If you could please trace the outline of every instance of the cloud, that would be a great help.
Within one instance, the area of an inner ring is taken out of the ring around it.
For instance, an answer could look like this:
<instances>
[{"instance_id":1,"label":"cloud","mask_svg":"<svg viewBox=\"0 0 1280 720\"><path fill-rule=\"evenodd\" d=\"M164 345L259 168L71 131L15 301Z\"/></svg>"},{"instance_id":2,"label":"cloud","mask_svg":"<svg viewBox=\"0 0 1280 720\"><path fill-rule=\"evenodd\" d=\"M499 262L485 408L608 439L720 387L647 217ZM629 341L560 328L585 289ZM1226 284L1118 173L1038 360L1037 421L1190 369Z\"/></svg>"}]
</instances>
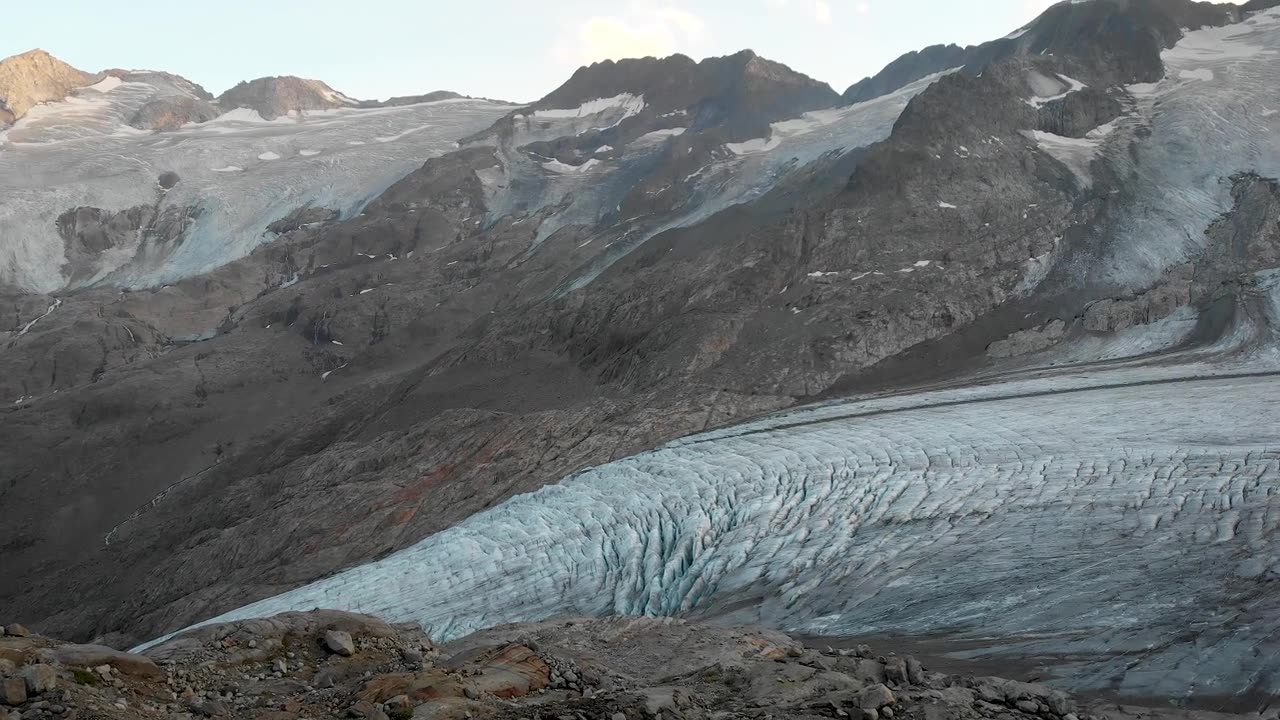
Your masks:
<instances>
[{"instance_id":1,"label":"cloud","mask_svg":"<svg viewBox=\"0 0 1280 720\"><path fill-rule=\"evenodd\" d=\"M814 14L815 20L820 24L829 26L832 22L832 13L830 5L824 0L815 0L814 7Z\"/></svg>"},{"instance_id":2,"label":"cloud","mask_svg":"<svg viewBox=\"0 0 1280 720\"><path fill-rule=\"evenodd\" d=\"M697 39L703 32L705 24L700 18L693 14L676 8L668 7L661 7L656 12L658 19L677 28L690 39Z\"/></svg>"},{"instance_id":3,"label":"cloud","mask_svg":"<svg viewBox=\"0 0 1280 720\"><path fill-rule=\"evenodd\" d=\"M870 10L870 6L868 2L859 2L855 7L855 12L860 15L864 15L868 14Z\"/></svg>"},{"instance_id":4,"label":"cloud","mask_svg":"<svg viewBox=\"0 0 1280 720\"><path fill-rule=\"evenodd\" d=\"M701 40L705 30L705 21L690 12L669 6L655 6L638 4L622 15L592 16L581 22L575 27L571 38L561 40L554 49L554 53L561 61L576 64L586 64L608 59L614 60L650 56L663 57L685 49Z\"/></svg>"}]
</instances>

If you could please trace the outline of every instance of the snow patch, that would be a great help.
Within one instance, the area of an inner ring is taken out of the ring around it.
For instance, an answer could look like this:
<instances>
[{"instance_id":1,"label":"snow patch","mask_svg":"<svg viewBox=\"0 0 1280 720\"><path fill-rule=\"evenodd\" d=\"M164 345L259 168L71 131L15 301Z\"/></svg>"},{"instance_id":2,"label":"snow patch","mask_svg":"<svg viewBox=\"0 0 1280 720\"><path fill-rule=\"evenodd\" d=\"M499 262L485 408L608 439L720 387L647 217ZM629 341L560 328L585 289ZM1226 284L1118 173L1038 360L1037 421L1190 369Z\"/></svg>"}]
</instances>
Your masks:
<instances>
[{"instance_id":1,"label":"snow patch","mask_svg":"<svg viewBox=\"0 0 1280 720\"><path fill-rule=\"evenodd\" d=\"M946 202L941 201L937 204L939 208L948 209L957 209L957 206Z\"/></svg>"},{"instance_id":2,"label":"snow patch","mask_svg":"<svg viewBox=\"0 0 1280 720\"><path fill-rule=\"evenodd\" d=\"M298 154L301 156L307 157L314 156L320 154L320 150L308 149L301 149Z\"/></svg>"},{"instance_id":3,"label":"snow patch","mask_svg":"<svg viewBox=\"0 0 1280 720\"><path fill-rule=\"evenodd\" d=\"M87 86L86 89L95 91L101 93L107 93L123 85L124 81L115 76L108 76L94 85Z\"/></svg>"},{"instance_id":4,"label":"snow patch","mask_svg":"<svg viewBox=\"0 0 1280 720\"><path fill-rule=\"evenodd\" d=\"M1067 166L1081 183L1084 188L1092 187L1091 163L1098 155L1105 139L1115 130L1116 120L1112 122L1094 129L1083 138L1071 138L1040 131L1031 131L1025 134L1036 142L1039 148Z\"/></svg>"},{"instance_id":5,"label":"snow patch","mask_svg":"<svg viewBox=\"0 0 1280 720\"><path fill-rule=\"evenodd\" d=\"M260 154L256 157L261 160L268 161L277 160L281 158L281 156L274 152L269 151Z\"/></svg>"},{"instance_id":6,"label":"snow patch","mask_svg":"<svg viewBox=\"0 0 1280 720\"><path fill-rule=\"evenodd\" d=\"M1212 70L1205 68L1188 70L1181 70L1179 73L1179 78L1187 80L1212 81L1215 76Z\"/></svg>"},{"instance_id":7,"label":"snow patch","mask_svg":"<svg viewBox=\"0 0 1280 720\"><path fill-rule=\"evenodd\" d=\"M781 144L782 140L781 136L774 136L770 138L759 138L753 139L740 143L727 143L726 148L734 154L740 156L749 155L766 152L775 148Z\"/></svg>"},{"instance_id":8,"label":"snow patch","mask_svg":"<svg viewBox=\"0 0 1280 720\"><path fill-rule=\"evenodd\" d=\"M238 166L230 165L219 168L211 168L211 172L222 173L231 173L242 172L244 169Z\"/></svg>"},{"instance_id":9,"label":"snow patch","mask_svg":"<svg viewBox=\"0 0 1280 720\"><path fill-rule=\"evenodd\" d=\"M670 137L677 137L683 134L687 128L668 128L649 132L637 138L636 142L642 143L646 142L650 142Z\"/></svg>"},{"instance_id":10,"label":"snow patch","mask_svg":"<svg viewBox=\"0 0 1280 720\"><path fill-rule=\"evenodd\" d=\"M1039 108L1046 104L1058 100L1087 87L1084 83L1062 74L1054 73L1052 78L1037 71L1029 71L1028 76L1028 81L1036 95L1024 102L1034 108Z\"/></svg>"},{"instance_id":11,"label":"snow patch","mask_svg":"<svg viewBox=\"0 0 1280 720\"><path fill-rule=\"evenodd\" d=\"M536 119L571 119L588 117L602 114L611 111L621 112L622 117L617 120L614 125L626 118L638 114L645 106L643 95L636 96L626 92L609 98L601 98L589 101L576 108L537 110L530 116ZM517 114L516 118L525 117Z\"/></svg>"},{"instance_id":12,"label":"snow patch","mask_svg":"<svg viewBox=\"0 0 1280 720\"><path fill-rule=\"evenodd\" d=\"M578 166L568 165L557 160L541 163L544 169L557 174L579 174L587 172L593 167L601 163L599 160L593 158Z\"/></svg>"}]
</instances>

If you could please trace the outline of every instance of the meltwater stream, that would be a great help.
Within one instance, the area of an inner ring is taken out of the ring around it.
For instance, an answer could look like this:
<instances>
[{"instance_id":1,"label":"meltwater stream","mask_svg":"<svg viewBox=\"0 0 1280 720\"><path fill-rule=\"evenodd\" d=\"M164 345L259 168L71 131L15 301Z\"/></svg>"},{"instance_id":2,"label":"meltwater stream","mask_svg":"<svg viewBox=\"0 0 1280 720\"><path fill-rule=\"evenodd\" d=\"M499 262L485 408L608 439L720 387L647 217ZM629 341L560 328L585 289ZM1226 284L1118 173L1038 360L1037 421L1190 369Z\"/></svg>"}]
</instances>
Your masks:
<instances>
[{"instance_id":1,"label":"meltwater stream","mask_svg":"<svg viewBox=\"0 0 1280 720\"><path fill-rule=\"evenodd\" d=\"M1112 688L1137 695L1228 694L1259 688L1280 691L1280 376L1189 377L1166 370L1131 368L1086 378L1066 376L828 406L681 441L642 455L588 470L559 484L519 497L393 555L215 618L211 623L323 606L423 624L439 640L497 624L566 615L713 615L818 634L936 633L1000 639L1003 653L1083 657L1067 685Z\"/></svg>"}]
</instances>

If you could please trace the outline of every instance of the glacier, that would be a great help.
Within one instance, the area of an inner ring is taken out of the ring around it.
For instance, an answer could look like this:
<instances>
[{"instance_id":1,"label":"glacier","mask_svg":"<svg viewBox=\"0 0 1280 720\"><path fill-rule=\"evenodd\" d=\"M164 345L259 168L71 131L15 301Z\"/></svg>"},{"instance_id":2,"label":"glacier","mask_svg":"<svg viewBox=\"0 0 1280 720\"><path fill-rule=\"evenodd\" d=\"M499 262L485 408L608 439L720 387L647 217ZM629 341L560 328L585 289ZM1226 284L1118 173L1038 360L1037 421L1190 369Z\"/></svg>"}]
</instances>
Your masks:
<instances>
[{"instance_id":1,"label":"glacier","mask_svg":"<svg viewBox=\"0 0 1280 720\"><path fill-rule=\"evenodd\" d=\"M95 207L114 212L137 206L200 207L203 211L175 249L160 257L145 257L136 246L112 248L99 262L98 272L77 284L86 286L105 281L125 287L152 287L200 274L239 258L272 239L264 228L302 206L320 206L339 210L346 217L360 212L365 204L427 160L456 149L456 140L485 128L513 106L482 100L449 100L389 108L341 109L263 120L254 110L234 110L204 124L190 124L172 132L154 133L133 129L124 123L156 90L144 82L119 82L81 89L65 101L39 106L0 136L0 234L6 250L0 256L0 281L30 292L53 292L70 289L63 268L68 260L55 224L60 214L75 207ZM156 179L166 171L176 172L182 180L168 192L161 192Z\"/></svg>"},{"instance_id":2,"label":"glacier","mask_svg":"<svg viewBox=\"0 0 1280 720\"><path fill-rule=\"evenodd\" d=\"M1044 372L1006 381L831 403L677 441L650 452L581 472L557 485L518 497L393 555L209 620L218 622L319 607L359 611L394 621L417 621L442 641L497 624L571 615L701 616L819 635L938 634L985 641L984 652L1019 657L1053 655L1075 658L1068 686L1167 696L1280 691L1280 497L1280 371L1272 354L1238 351L1233 361L1190 357L1181 365L1124 363L1107 370Z\"/></svg>"},{"instance_id":3,"label":"glacier","mask_svg":"<svg viewBox=\"0 0 1280 720\"><path fill-rule=\"evenodd\" d=\"M1280 117L1267 111L1276 87L1280 87L1280 8L1253 13L1240 23L1188 32L1175 46L1162 53L1166 76L1157 83L1128 86L1128 110L1104 136L1091 138L1134 195L1126 210L1102 230L1111 240L1099 251L1098 262L1089 269L1100 278L1125 287L1149 287L1166 268L1190 260L1204 248L1204 233L1211 223L1232 208L1231 176L1248 171L1264 177L1280 178Z\"/></svg>"}]
</instances>

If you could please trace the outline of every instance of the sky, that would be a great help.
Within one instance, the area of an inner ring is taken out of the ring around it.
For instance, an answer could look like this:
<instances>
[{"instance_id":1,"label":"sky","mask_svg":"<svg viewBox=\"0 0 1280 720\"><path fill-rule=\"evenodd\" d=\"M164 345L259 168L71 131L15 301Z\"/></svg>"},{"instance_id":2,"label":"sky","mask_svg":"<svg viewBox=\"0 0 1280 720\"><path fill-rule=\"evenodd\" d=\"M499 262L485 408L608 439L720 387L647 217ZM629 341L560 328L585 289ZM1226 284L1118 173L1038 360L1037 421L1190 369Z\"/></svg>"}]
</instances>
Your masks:
<instances>
[{"instance_id":1,"label":"sky","mask_svg":"<svg viewBox=\"0 0 1280 720\"><path fill-rule=\"evenodd\" d=\"M116 67L174 71L218 94L240 81L268 75L294 75L322 80L353 98L376 99L441 90L520 102L535 101L561 84L578 66L600 60L683 53L697 59L750 49L842 90L906 52L939 43L974 44L1007 35L1053 4L1053 0L558 0L221 0L214 2L133 0L120 4L89 0L27 0L9 3L1 15L0 58L40 47L87 72Z\"/></svg>"}]
</instances>

